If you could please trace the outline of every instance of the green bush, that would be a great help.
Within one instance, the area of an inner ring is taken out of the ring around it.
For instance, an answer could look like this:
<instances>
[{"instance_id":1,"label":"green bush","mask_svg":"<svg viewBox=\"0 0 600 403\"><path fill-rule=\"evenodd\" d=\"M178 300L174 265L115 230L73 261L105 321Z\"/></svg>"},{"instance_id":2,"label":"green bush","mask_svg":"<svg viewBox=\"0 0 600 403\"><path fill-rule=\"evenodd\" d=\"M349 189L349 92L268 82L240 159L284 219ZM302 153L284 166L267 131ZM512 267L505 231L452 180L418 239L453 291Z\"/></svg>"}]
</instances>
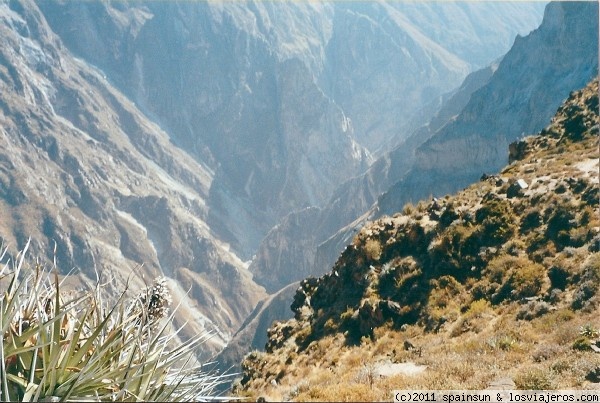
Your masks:
<instances>
[{"instance_id":1,"label":"green bush","mask_svg":"<svg viewBox=\"0 0 600 403\"><path fill-rule=\"evenodd\" d=\"M513 291L514 298L519 298L532 297L538 295L542 289L546 275L544 267L542 265L531 262L515 270L509 280L509 283Z\"/></svg>"},{"instance_id":2,"label":"green bush","mask_svg":"<svg viewBox=\"0 0 600 403\"><path fill-rule=\"evenodd\" d=\"M443 210L442 214L440 215L439 222L441 227L443 228L447 227L455 220L459 218L459 214L455 211L454 206L452 202L450 202Z\"/></svg>"},{"instance_id":3,"label":"green bush","mask_svg":"<svg viewBox=\"0 0 600 403\"><path fill-rule=\"evenodd\" d=\"M415 284L419 284L422 280L422 270L413 258L409 257L397 260L395 265L383 271L382 272L377 286L379 295L383 298L397 300L401 300L407 297L410 291Z\"/></svg>"},{"instance_id":4,"label":"green bush","mask_svg":"<svg viewBox=\"0 0 600 403\"><path fill-rule=\"evenodd\" d=\"M516 300L539 295L543 288L547 277L545 268L540 264L533 262L526 257L516 257L508 255L502 255L492 260L488 265L487 271L492 282L501 284L498 290L492 297L492 303L498 303L506 299Z\"/></svg>"},{"instance_id":5,"label":"green bush","mask_svg":"<svg viewBox=\"0 0 600 403\"><path fill-rule=\"evenodd\" d=\"M541 224L542 217L539 211L534 209L535 210L528 211L524 216L521 223L520 232L525 234L533 229L538 228Z\"/></svg>"},{"instance_id":6,"label":"green bush","mask_svg":"<svg viewBox=\"0 0 600 403\"><path fill-rule=\"evenodd\" d=\"M575 215L571 208L564 204L559 204L553 208L549 208L546 210L547 220L547 225L546 236L553 241L557 246L560 249L570 245L571 238L569 232L572 227L571 222L575 219Z\"/></svg>"},{"instance_id":7,"label":"green bush","mask_svg":"<svg viewBox=\"0 0 600 403\"><path fill-rule=\"evenodd\" d=\"M552 288L558 289L564 291L568 285L569 275L569 271L560 265L560 261L559 264L556 264L550 267L548 274L551 282Z\"/></svg>"},{"instance_id":8,"label":"green bush","mask_svg":"<svg viewBox=\"0 0 600 403\"><path fill-rule=\"evenodd\" d=\"M461 281L474 274L471 270L475 263L479 249L478 240L474 234L475 228L461 224L457 224L450 226L443 231L438 238L431 243L428 252L428 257L432 264L435 274L439 276L450 275Z\"/></svg>"},{"instance_id":9,"label":"green bush","mask_svg":"<svg viewBox=\"0 0 600 403\"><path fill-rule=\"evenodd\" d=\"M510 203L501 199L492 198L486 201L484 205L477 211L475 216L477 221L481 226L478 232L478 236L482 239L482 244L488 246L494 246L506 242L514 233L516 228L514 215L512 211Z\"/></svg>"},{"instance_id":10,"label":"green bush","mask_svg":"<svg viewBox=\"0 0 600 403\"><path fill-rule=\"evenodd\" d=\"M170 320L160 320L167 316L170 299L164 280L157 281L151 288L131 300L127 300L123 293L114 305L103 301L101 287L88 291L67 293L61 290L57 272L52 273L37 264L32 268L26 264L25 256L28 244L14 262L4 264L0 271L0 277L9 283L0 299L0 321L2 340L0 355L0 400L95 401L188 401L201 399L211 394L215 386L224 381L223 377L202 372L199 366L193 364L195 350L208 336L202 335L178 345L175 340L176 334L169 334L167 330ZM0 255L0 261L7 255L5 248Z\"/></svg>"}]
</instances>

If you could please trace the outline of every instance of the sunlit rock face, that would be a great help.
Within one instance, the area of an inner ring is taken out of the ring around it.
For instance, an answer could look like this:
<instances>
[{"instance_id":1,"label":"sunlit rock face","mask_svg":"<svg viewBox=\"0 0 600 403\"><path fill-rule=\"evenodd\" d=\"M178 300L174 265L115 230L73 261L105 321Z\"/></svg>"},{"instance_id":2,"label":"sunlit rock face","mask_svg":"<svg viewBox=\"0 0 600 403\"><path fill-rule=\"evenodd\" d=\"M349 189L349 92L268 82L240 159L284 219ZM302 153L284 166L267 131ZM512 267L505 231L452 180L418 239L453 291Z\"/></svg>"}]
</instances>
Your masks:
<instances>
[{"instance_id":1,"label":"sunlit rock face","mask_svg":"<svg viewBox=\"0 0 600 403\"><path fill-rule=\"evenodd\" d=\"M299 280L308 274L318 274L326 271L352 236L355 220L369 210L381 194L406 175L413 165L416 148L429 138L465 107L473 93L487 83L497 68L501 52L494 53L491 48L508 50L517 32L526 35L537 26L524 16L538 15L536 24L540 22L543 4L467 4L444 4L437 8L432 4L380 3L337 3L332 36L327 48L328 62L319 82L326 93L331 95L351 119L357 142L367 145L376 154L382 154L364 174L349 179L335 188L326 204L317 209L294 212L268 233L250 267L256 278L271 291L285 285L284 278ZM438 88L455 89L454 74L466 66L470 69L489 64L474 72L455 90L441 96ZM470 23L452 25L444 36L440 30L444 25L461 19ZM487 30L494 25L502 26L502 36L493 36ZM365 139L371 135L387 139L385 143ZM515 20L505 18L510 9ZM458 30L458 26L462 26L472 34ZM495 41L495 46L483 46L490 41ZM296 222L304 222L304 226L289 225ZM487 34L478 36L480 30L486 30ZM378 41L371 40L374 36L381 37ZM367 130L368 125L378 129ZM518 7L531 7L528 11ZM386 59L381 55L394 55ZM481 22L487 14L486 23ZM334 236L342 228L342 233Z\"/></svg>"}]
</instances>

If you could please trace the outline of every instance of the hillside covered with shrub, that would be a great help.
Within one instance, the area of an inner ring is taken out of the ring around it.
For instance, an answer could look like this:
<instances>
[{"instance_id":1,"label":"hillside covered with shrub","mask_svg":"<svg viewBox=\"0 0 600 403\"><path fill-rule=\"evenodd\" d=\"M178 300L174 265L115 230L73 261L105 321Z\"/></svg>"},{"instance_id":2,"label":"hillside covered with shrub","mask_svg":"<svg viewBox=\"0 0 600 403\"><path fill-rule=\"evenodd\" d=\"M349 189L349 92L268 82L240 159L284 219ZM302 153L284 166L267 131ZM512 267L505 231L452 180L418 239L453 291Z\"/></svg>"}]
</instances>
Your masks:
<instances>
[{"instance_id":1,"label":"hillside covered with shrub","mask_svg":"<svg viewBox=\"0 0 600 403\"><path fill-rule=\"evenodd\" d=\"M481 180L457 194L406 205L403 212L371 222L359 231L327 275L303 280L291 305L295 318L271 326L265 352L250 353L243 363L243 376L235 390L239 395L294 400L388 400L392 389L472 389L504 384L521 389L592 388L600 384L600 255L599 250L600 232L598 166L598 79L580 91L571 93L544 131L511 144L508 165L499 174L483 174Z\"/></svg>"}]
</instances>

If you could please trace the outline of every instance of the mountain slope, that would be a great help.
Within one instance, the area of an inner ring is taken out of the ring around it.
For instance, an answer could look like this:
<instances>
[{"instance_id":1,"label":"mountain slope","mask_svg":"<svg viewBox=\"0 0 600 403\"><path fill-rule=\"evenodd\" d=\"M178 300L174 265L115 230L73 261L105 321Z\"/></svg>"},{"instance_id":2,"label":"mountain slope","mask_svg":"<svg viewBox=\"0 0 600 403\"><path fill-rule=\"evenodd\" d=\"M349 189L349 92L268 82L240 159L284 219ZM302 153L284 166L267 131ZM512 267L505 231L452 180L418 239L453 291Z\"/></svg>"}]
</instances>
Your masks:
<instances>
[{"instance_id":1,"label":"mountain slope","mask_svg":"<svg viewBox=\"0 0 600 403\"><path fill-rule=\"evenodd\" d=\"M6 140L2 145L2 238L18 250L30 235L35 239L35 253L51 261L54 242L58 263L64 268L79 267L92 282L98 272L119 286L141 262L137 283L163 272L182 298L181 316L193 317L191 334L208 328L217 331L211 349L219 349L264 295L262 288L253 282L244 261L252 258L261 239L277 222L293 225L294 219L285 220L290 211L326 203L337 184L364 171L371 160L365 145L360 144L352 122L377 118L381 114L350 117L324 83L333 81L329 42L337 31L336 46L353 27L334 27L338 5L326 3L67 2L23 0L2 3L2 130ZM418 27L397 7L376 4L374 26L387 35L387 52L402 51L402 45L390 40L389 32L408 40L408 63L427 79L409 85L415 100L434 96L457 84L471 62L455 55L442 41ZM507 47L513 33L536 25L540 5L520 5L497 9L493 21L505 21L507 28L500 41ZM401 82L372 79L376 89L396 85L398 94L407 92ZM397 78L398 66L389 66L372 77ZM360 69L361 75L351 77L353 84L364 81L369 69ZM338 54L334 61L351 67L356 59L346 60ZM368 19L371 10L353 10L360 19ZM483 40L474 49L498 43L496 38ZM524 11L524 16L512 17L516 8ZM349 48L355 56L361 48ZM440 76L454 78L454 84Z\"/></svg>"},{"instance_id":2,"label":"mountain slope","mask_svg":"<svg viewBox=\"0 0 600 403\"><path fill-rule=\"evenodd\" d=\"M241 373L241 363L242 359L249 351L258 350L263 350L268 340L267 331L276 320L290 319L293 316L289 308L291 302L299 285L299 281L285 287L261 301L259 303L233 336L227 345L214 359L218 368L223 372L226 371L236 373ZM226 386L231 386L229 382Z\"/></svg>"},{"instance_id":3,"label":"mountain slope","mask_svg":"<svg viewBox=\"0 0 600 403\"><path fill-rule=\"evenodd\" d=\"M517 38L514 45L501 62L488 83L474 94L459 115L418 148L416 152L415 163L409 174L380 199L379 207L383 214L398 210L406 201L423 199L431 194L439 196L457 189L473 181L484 172L495 172L507 162L503 150L512 142L524 134L541 130L559 105L573 89L580 87L598 74L598 4L594 2L554 2L547 6L543 22L540 27L525 38Z\"/></svg>"},{"instance_id":4,"label":"mountain slope","mask_svg":"<svg viewBox=\"0 0 600 403\"><path fill-rule=\"evenodd\" d=\"M292 212L270 230L262 241L250 266L256 280L270 292L274 291L283 286L291 279L296 280L326 271L342 249L350 240L359 221L366 219L365 213L377 202L379 196L410 170L415 158L414 150L434 133L465 106L473 92L485 84L497 66L491 66L468 75L462 86L451 94L428 124L422 127L392 151L377 159L364 174L351 178L337 187L327 204L321 208L310 208Z\"/></svg>"},{"instance_id":5,"label":"mountain slope","mask_svg":"<svg viewBox=\"0 0 600 403\"><path fill-rule=\"evenodd\" d=\"M497 175L488 176L455 195L418 203L391 217L383 217L363 227L327 275L303 280L291 304L295 318L271 327L266 353L251 353L243 363L244 371L238 394L300 400L387 400L392 389L482 389L508 377L514 389L591 388L600 381L596 373L600 365L600 335L600 232L598 130L600 126L597 78L581 91L573 92L546 128L536 135L510 145L510 164ZM409 366L413 375L405 374Z\"/></svg>"},{"instance_id":6,"label":"mountain slope","mask_svg":"<svg viewBox=\"0 0 600 403\"><path fill-rule=\"evenodd\" d=\"M209 223L246 261L253 256L260 241L275 224L292 211L325 204L337 184L363 172L371 161L368 152L374 151L418 109L422 100L430 100L458 85L472 64L478 64L493 51L498 56L508 48L516 32L525 34L538 23L543 5L539 3L495 5L483 4L478 11L489 16L489 24L481 27L470 22L478 7L468 6L465 11L450 3L439 3L439 17L428 21L429 7L414 6L404 11L402 3L274 2L132 2L126 3L46 1L39 4L52 27L74 53L102 69L115 84L168 132L175 143L216 171L209 198ZM457 43L467 43L474 52L461 58L446 48ZM452 40L438 33L434 25L454 26ZM493 25L497 36L488 35ZM419 18L419 26L410 21Z\"/></svg>"},{"instance_id":7,"label":"mountain slope","mask_svg":"<svg viewBox=\"0 0 600 403\"><path fill-rule=\"evenodd\" d=\"M166 133L149 120L96 70L71 56L58 37L53 33L34 3L26 0L21 2L0 3L0 28L3 40L0 46L0 133L3 139L0 145L0 236L13 252L21 249L31 236L33 254L49 263L56 257L58 266L66 272L76 267L82 281L108 281L117 293L130 281L139 284L161 274L170 278L172 287L178 287L183 306L177 319L180 324L189 319L191 324L187 332L215 331L215 336L207 347L207 354L221 348L264 294L264 290L253 282L244 264L208 226L206 204L214 173L171 144ZM180 284L194 285L189 297Z\"/></svg>"},{"instance_id":8,"label":"mountain slope","mask_svg":"<svg viewBox=\"0 0 600 403\"><path fill-rule=\"evenodd\" d=\"M595 3L572 2L548 4L545 18L540 27L525 37L517 40L514 47L500 61L469 76L463 85L450 97L429 124L416 131L400 145L374 162L364 174L346 181L336 188L327 204L319 210L310 210L311 218L298 221L307 223L303 229L291 228L285 225L274 228L265 238L250 269L270 291L284 285L278 280L286 275L273 273L283 270L293 280L299 280L304 276L322 274L334 262L344 246L354 235L355 228L367 219L401 210L406 202L419 200L432 195L440 196L457 190L476 179L484 172L496 172L506 161L505 150L509 143L525 133L541 129L570 91L581 87L597 73L598 38L597 7ZM304 250L303 259L295 259L298 253L298 245L312 245ZM309 235L305 238L293 237L292 233ZM310 212L302 211L296 215L306 217ZM514 82L518 79L522 84L515 87ZM291 217L287 221L299 220Z\"/></svg>"},{"instance_id":9,"label":"mountain slope","mask_svg":"<svg viewBox=\"0 0 600 403\"><path fill-rule=\"evenodd\" d=\"M353 122L357 141L379 156L396 146L415 129L424 124L439 105L439 96L456 88L469 70L486 66L509 49L516 34L527 35L541 20L544 3L471 2L337 2L334 8L333 30L326 51L326 69L320 80L324 89L343 109Z\"/></svg>"},{"instance_id":10,"label":"mountain slope","mask_svg":"<svg viewBox=\"0 0 600 403\"><path fill-rule=\"evenodd\" d=\"M331 6L326 3L280 3L262 2L240 3L156 2L121 4L94 2L44 2L41 6L53 27L75 53L98 66L149 115L163 126L175 143L195 158L209 162L215 173L208 200L210 225L246 260L252 256L259 241L278 219L292 210L322 203L326 199L333 184L360 173L371 161L367 151L354 142L352 128L342 110L322 92L314 80L314 74L323 63L322 46L327 39ZM123 24L118 30L112 27L118 23ZM144 20L133 17L144 14Z\"/></svg>"}]
</instances>

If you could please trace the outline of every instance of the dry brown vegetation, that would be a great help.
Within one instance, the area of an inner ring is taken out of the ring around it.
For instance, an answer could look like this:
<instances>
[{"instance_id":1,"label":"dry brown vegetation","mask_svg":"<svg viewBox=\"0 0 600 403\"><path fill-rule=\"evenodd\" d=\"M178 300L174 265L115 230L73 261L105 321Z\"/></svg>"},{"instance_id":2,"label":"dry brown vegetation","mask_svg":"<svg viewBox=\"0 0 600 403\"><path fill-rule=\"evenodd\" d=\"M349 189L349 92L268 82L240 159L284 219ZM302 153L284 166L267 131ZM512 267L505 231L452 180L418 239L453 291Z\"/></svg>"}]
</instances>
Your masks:
<instances>
[{"instance_id":1,"label":"dry brown vegetation","mask_svg":"<svg viewBox=\"0 0 600 403\"><path fill-rule=\"evenodd\" d=\"M362 229L340 257L330 273L318 279L304 280L292 305L296 318L271 328L269 353L256 352L245 358L243 378L235 390L241 396L300 401L389 401L393 389L483 389L500 379L508 379L516 389L596 388L600 380L593 375L600 366L600 354L593 349L600 347L600 226L598 168L598 80L583 90L572 94L548 127L538 135L521 141L521 154L498 175L488 176L456 195L408 206L399 215L381 218ZM381 369L401 363L413 363L427 368L421 373L386 372ZM517 180L523 180L528 186L523 188Z\"/></svg>"}]
</instances>

